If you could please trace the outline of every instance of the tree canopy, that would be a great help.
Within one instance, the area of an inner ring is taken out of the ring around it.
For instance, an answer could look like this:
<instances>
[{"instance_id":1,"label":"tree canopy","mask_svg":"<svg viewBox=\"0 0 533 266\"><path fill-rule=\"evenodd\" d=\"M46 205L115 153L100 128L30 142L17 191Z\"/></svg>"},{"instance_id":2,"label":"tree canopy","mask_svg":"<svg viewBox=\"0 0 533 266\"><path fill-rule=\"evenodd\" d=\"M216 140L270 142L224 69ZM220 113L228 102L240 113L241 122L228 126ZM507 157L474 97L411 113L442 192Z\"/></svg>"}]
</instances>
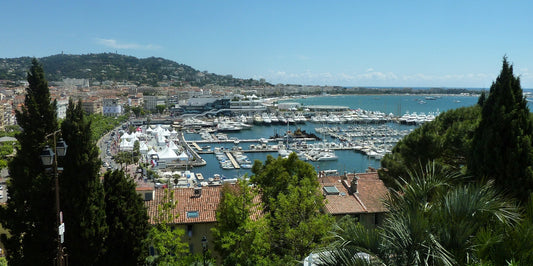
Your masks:
<instances>
[{"instance_id":1,"label":"tree canopy","mask_svg":"<svg viewBox=\"0 0 533 266\"><path fill-rule=\"evenodd\" d=\"M491 87L488 97L483 102L480 122L475 132L472 143L472 147L468 162L468 171L478 178L487 178L494 179L498 187L516 196L525 202L533 190L533 150L532 146L533 128L533 123L530 118L530 113L520 83L520 79L513 74L513 68L504 57L501 73Z\"/></svg>"},{"instance_id":2,"label":"tree canopy","mask_svg":"<svg viewBox=\"0 0 533 266\"><path fill-rule=\"evenodd\" d=\"M265 220L268 228L270 256L273 261L300 260L307 256L311 250L322 244L333 223L333 218L329 215L321 212L324 206L324 199L321 192L316 173L312 165L298 159L297 154L293 153L286 159L279 157L275 159L269 155L264 164L258 161L255 162L252 171L254 175L250 179L252 184L256 185L261 194Z\"/></svg>"},{"instance_id":3,"label":"tree canopy","mask_svg":"<svg viewBox=\"0 0 533 266\"><path fill-rule=\"evenodd\" d=\"M68 107L66 117L62 124L62 136L68 146L67 153L63 160L64 170L60 179L62 209L66 228L65 239L70 264L81 265L95 265L107 249L104 245L108 230L106 219L103 185L100 180L100 170L101 162L98 156L98 149L92 138L91 123L82 110L81 101L76 104L70 101Z\"/></svg>"},{"instance_id":4,"label":"tree canopy","mask_svg":"<svg viewBox=\"0 0 533 266\"><path fill-rule=\"evenodd\" d=\"M10 197L5 208L0 208L0 222L11 234L9 239L4 233L1 238L6 250L9 265L36 265L44 263L52 263L57 252L57 236L56 213L54 194L54 180L53 175L46 171L41 162L40 155L46 143L45 136L57 130L58 124L56 117L56 104L50 100L50 93L43 69L37 60L33 59L31 67L27 75L29 85L26 91L24 105L20 111L16 110L16 118L22 130L16 137L20 145L14 158L9 164L9 168L11 179L7 186ZM49 138L47 144L53 144Z\"/></svg>"},{"instance_id":5,"label":"tree canopy","mask_svg":"<svg viewBox=\"0 0 533 266\"><path fill-rule=\"evenodd\" d=\"M123 171L119 170L105 172L104 183L104 187L106 211L106 221L109 228L109 233L106 239L105 246L107 250L102 260L102 264L107 265L135 265L144 263L147 252L147 248L145 245L145 239L148 233L148 216L146 208L143 201L139 195L135 190L136 185L133 181L125 176Z\"/></svg>"},{"instance_id":6,"label":"tree canopy","mask_svg":"<svg viewBox=\"0 0 533 266\"><path fill-rule=\"evenodd\" d=\"M381 161L382 169L379 170L380 177L388 187L396 187L396 179L400 178L409 179L408 173L409 169L415 169L430 162L434 162L442 166L457 170L466 165L467 159L470 153L470 144L480 119L481 107L477 105L469 107L465 107L447 111L437 116L435 120L425 124L416 129L397 143L394 147L391 154L387 154Z\"/></svg>"}]
</instances>

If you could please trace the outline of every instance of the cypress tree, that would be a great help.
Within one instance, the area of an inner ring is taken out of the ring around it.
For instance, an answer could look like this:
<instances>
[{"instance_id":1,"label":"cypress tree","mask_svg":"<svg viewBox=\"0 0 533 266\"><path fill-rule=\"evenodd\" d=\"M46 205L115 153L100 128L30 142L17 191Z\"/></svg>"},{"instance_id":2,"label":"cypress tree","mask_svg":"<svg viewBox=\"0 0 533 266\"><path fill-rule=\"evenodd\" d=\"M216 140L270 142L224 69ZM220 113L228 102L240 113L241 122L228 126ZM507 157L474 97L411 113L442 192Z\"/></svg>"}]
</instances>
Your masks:
<instances>
[{"instance_id":1,"label":"cypress tree","mask_svg":"<svg viewBox=\"0 0 533 266\"><path fill-rule=\"evenodd\" d=\"M77 105L70 101L68 107L66 117L61 126L63 139L68 145L67 155L63 160L64 171L60 179L60 187L61 205L64 217L65 227L65 245L69 260L69 264L76 265L95 265L104 251L104 241L107 234L107 227L105 219L105 210L103 186L99 177L101 162L98 156L98 149L91 137L91 123L85 115L81 107L81 100Z\"/></svg>"},{"instance_id":2,"label":"cypress tree","mask_svg":"<svg viewBox=\"0 0 533 266\"><path fill-rule=\"evenodd\" d=\"M106 251L101 263L103 265L136 265L144 263L148 250L144 245L148 232L148 217L146 208L142 199L135 191L135 184L132 179L126 178L122 170L107 171L104 177L104 187L106 211L106 221L109 228L109 233L105 243Z\"/></svg>"},{"instance_id":3,"label":"cypress tree","mask_svg":"<svg viewBox=\"0 0 533 266\"><path fill-rule=\"evenodd\" d=\"M40 154L45 145L45 141L52 142L44 139L46 135L58 129L58 124L56 118L56 102L51 103L49 90L42 66L34 58L27 78L29 85L26 91L25 101L21 111L16 111L16 119L22 130L16 137L20 145L15 157L9 164L9 170L11 178L7 186L8 192L10 197L5 208L0 208L0 222L5 229L9 230L11 236L9 240L4 233L1 238L6 250L9 265L33 265L52 264L57 253L57 234L54 185L54 176L46 171L40 160Z\"/></svg>"},{"instance_id":4,"label":"cypress tree","mask_svg":"<svg viewBox=\"0 0 533 266\"><path fill-rule=\"evenodd\" d=\"M524 202L533 190L533 150L531 146L531 138L533 134L533 126L528 114L530 114L525 97L523 96L519 78L513 75L513 68L504 57L501 73L493 83L488 96L483 103L481 121L474 134L468 168L473 175L478 178L493 178L497 187L512 194Z\"/></svg>"}]
</instances>

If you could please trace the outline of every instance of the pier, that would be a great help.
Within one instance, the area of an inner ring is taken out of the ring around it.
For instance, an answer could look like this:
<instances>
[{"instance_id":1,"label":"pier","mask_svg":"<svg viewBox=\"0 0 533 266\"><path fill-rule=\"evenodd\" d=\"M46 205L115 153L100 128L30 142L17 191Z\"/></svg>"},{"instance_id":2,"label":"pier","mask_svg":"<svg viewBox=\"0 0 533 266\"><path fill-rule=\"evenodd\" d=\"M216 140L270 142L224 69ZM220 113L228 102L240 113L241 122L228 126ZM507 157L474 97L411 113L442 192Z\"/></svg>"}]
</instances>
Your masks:
<instances>
[{"instance_id":1,"label":"pier","mask_svg":"<svg viewBox=\"0 0 533 266\"><path fill-rule=\"evenodd\" d=\"M235 140L229 139L225 140L217 139L215 140L203 140L187 141L187 143L189 143L193 146L198 149L199 148L198 144L203 144L224 143L235 143ZM238 141L242 143L261 143L265 141L269 142L273 142L286 141L286 138L276 138L272 139L239 139ZM305 141L313 141L316 139L312 138L292 138L292 140Z\"/></svg>"},{"instance_id":2,"label":"pier","mask_svg":"<svg viewBox=\"0 0 533 266\"><path fill-rule=\"evenodd\" d=\"M192 142L191 144L195 149L196 147L197 151L201 152L202 150L202 149L196 142Z\"/></svg>"},{"instance_id":3,"label":"pier","mask_svg":"<svg viewBox=\"0 0 533 266\"><path fill-rule=\"evenodd\" d=\"M232 164L235 169L240 169L240 166L235 159L231 153L232 152L225 152L226 155Z\"/></svg>"}]
</instances>

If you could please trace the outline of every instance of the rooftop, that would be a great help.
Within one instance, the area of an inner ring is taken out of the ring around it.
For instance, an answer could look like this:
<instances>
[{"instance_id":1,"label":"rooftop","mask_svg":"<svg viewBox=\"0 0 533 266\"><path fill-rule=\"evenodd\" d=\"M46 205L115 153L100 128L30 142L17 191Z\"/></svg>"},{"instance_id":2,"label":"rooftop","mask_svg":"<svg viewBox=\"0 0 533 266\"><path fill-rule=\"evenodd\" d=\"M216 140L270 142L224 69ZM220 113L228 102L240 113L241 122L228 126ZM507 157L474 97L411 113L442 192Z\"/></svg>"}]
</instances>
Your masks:
<instances>
[{"instance_id":1,"label":"rooftop","mask_svg":"<svg viewBox=\"0 0 533 266\"><path fill-rule=\"evenodd\" d=\"M216 217L215 213L221 198L220 195L222 186L216 186L212 187L201 187L201 195L195 194L194 188L174 188L174 201L177 201L177 205L173 212L175 216L173 224L203 223L216 222ZM157 217L157 207L162 201L164 194L164 189L156 189L154 200L144 202L146 203L151 224L155 223L153 217Z\"/></svg>"},{"instance_id":2,"label":"rooftop","mask_svg":"<svg viewBox=\"0 0 533 266\"><path fill-rule=\"evenodd\" d=\"M369 213L379 213L387 211L383 203L388 191L384 184L379 178L377 172L368 173L348 174L345 176L324 176L319 178L320 184L323 188L326 200L325 208L327 212L333 215ZM355 176L358 176L357 185L357 192L350 194L351 181ZM336 190L340 193L331 193Z\"/></svg>"}]
</instances>

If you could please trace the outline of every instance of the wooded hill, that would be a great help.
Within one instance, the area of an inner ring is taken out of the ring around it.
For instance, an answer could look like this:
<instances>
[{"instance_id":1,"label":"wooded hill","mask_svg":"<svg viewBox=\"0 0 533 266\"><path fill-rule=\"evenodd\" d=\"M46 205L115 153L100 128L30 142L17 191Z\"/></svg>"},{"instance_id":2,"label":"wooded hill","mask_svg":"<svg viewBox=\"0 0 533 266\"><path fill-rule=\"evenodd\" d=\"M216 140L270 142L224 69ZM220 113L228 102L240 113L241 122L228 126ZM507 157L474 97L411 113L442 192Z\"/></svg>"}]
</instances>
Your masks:
<instances>
[{"instance_id":1,"label":"wooded hill","mask_svg":"<svg viewBox=\"0 0 533 266\"><path fill-rule=\"evenodd\" d=\"M91 83L95 82L112 81L118 82L129 81L139 85L143 84L156 86L158 82L164 82L174 86L189 84L195 86L200 86L211 84L225 86L244 86L267 85L271 84L251 79L240 79L234 78L230 75L219 75L197 70L189 66L165 59L153 57L141 59L135 57L111 53L102 53L98 54L75 55L59 54L37 59L42 65L49 81L60 81L66 78L89 79ZM32 57L22 57L16 58L0 59L0 79L16 81L26 79L26 74L31 64Z\"/></svg>"}]
</instances>

